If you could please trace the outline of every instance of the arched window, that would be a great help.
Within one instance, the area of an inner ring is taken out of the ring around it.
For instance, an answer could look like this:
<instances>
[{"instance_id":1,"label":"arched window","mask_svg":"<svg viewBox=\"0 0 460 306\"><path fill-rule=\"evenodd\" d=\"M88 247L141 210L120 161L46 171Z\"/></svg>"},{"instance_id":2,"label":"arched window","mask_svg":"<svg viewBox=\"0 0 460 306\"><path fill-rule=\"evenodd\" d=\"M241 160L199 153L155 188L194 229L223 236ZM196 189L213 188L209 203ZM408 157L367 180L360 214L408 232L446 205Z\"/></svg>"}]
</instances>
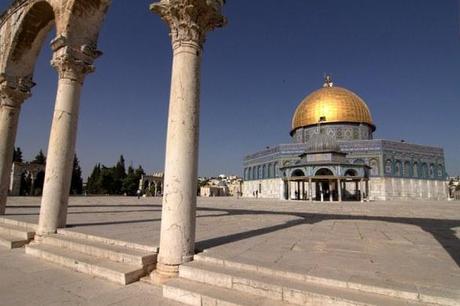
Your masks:
<instances>
[{"instance_id":1,"label":"arched window","mask_svg":"<svg viewBox=\"0 0 460 306\"><path fill-rule=\"evenodd\" d=\"M345 173L345 176L357 176L357 174L356 170L352 169L348 169Z\"/></svg>"},{"instance_id":2,"label":"arched window","mask_svg":"<svg viewBox=\"0 0 460 306\"><path fill-rule=\"evenodd\" d=\"M392 174L392 161L388 159L387 161L386 159L385 168L385 173L388 174Z\"/></svg>"},{"instance_id":3,"label":"arched window","mask_svg":"<svg viewBox=\"0 0 460 306\"><path fill-rule=\"evenodd\" d=\"M432 164L430 164L429 173L429 177L432 178L435 176L435 166Z\"/></svg>"},{"instance_id":4,"label":"arched window","mask_svg":"<svg viewBox=\"0 0 460 306\"><path fill-rule=\"evenodd\" d=\"M371 171L370 172L371 176L378 176L379 174L379 168L377 160L373 159L370 162Z\"/></svg>"},{"instance_id":5,"label":"arched window","mask_svg":"<svg viewBox=\"0 0 460 306\"><path fill-rule=\"evenodd\" d=\"M293 177L301 177L305 176L305 175L304 171L300 169L297 169L293 171L291 175Z\"/></svg>"},{"instance_id":6,"label":"arched window","mask_svg":"<svg viewBox=\"0 0 460 306\"><path fill-rule=\"evenodd\" d=\"M441 164L439 164L438 167L438 177L444 177L444 166Z\"/></svg>"},{"instance_id":7,"label":"arched window","mask_svg":"<svg viewBox=\"0 0 460 306\"><path fill-rule=\"evenodd\" d=\"M422 172L421 174L422 178L428 178L428 167L426 163L423 163L422 166Z\"/></svg>"},{"instance_id":8,"label":"arched window","mask_svg":"<svg viewBox=\"0 0 460 306\"><path fill-rule=\"evenodd\" d=\"M323 169L319 169L315 174L315 176L332 176L334 175L332 171L331 170L326 168L321 168Z\"/></svg>"},{"instance_id":9,"label":"arched window","mask_svg":"<svg viewBox=\"0 0 460 306\"><path fill-rule=\"evenodd\" d=\"M414 162L413 167L412 175L413 177L418 178L419 176L418 163L416 162Z\"/></svg>"},{"instance_id":10,"label":"arched window","mask_svg":"<svg viewBox=\"0 0 460 306\"><path fill-rule=\"evenodd\" d=\"M406 177L410 177L411 175L410 170L411 172L411 165L409 161L405 161L404 163L403 172L403 176Z\"/></svg>"},{"instance_id":11,"label":"arched window","mask_svg":"<svg viewBox=\"0 0 460 306\"><path fill-rule=\"evenodd\" d=\"M396 162L395 160L394 169L394 175L399 177L402 176L402 169L401 162L397 160Z\"/></svg>"},{"instance_id":12,"label":"arched window","mask_svg":"<svg viewBox=\"0 0 460 306\"><path fill-rule=\"evenodd\" d=\"M269 166L267 168L268 174L268 178L272 178L273 173L272 170L272 165L271 163L267 165Z\"/></svg>"}]
</instances>

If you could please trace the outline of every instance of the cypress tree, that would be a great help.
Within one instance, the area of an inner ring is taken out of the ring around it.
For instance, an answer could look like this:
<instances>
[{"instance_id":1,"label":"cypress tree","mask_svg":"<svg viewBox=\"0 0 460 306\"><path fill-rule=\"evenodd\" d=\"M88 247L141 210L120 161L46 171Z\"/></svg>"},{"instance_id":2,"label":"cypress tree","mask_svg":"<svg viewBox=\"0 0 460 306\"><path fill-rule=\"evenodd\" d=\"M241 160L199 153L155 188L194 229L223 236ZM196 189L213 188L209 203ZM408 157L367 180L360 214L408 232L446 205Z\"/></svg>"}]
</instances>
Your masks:
<instances>
[{"instance_id":1,"label":"cypress tree","mask_svg":"<svg viewBox=\"0 0 460 306\"><path fill-rule=\"evenodd\" d=\"M83 185L82 172L81 168L79 164L79 161L76 154L74 156L71 184L70 194L78 195L82 194L83 190Z\"/></svg>"},{"instance_id":2,"label":"cypress tree","mask_svg":"<svg viewBox=\"0 0 460 306\"><path fill-rule=\"evenodd\" d=\"M46 163L46 157L41 149L37 155L36 155L34 159L31 163L42 165L45 165Z\"/></svg>"},{"instance_id":3,"label":"cypress tree","mask_svg":"<svg viewBox=\"0 0 460 306\"><path fill-rule=\"evenodd\" d=\"M20 148L21 147L17 147L14 151L13 154L13 162L20 162L22 163L23 161L22 152Z\"/></svg>"}]
</instances>

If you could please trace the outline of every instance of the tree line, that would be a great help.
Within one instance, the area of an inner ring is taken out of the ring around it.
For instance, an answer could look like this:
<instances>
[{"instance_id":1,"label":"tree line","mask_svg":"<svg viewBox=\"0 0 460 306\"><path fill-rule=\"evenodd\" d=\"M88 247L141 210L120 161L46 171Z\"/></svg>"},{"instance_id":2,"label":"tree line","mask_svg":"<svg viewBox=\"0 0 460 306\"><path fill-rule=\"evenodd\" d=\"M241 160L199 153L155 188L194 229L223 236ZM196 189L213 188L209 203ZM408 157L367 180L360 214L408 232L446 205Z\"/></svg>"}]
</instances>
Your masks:
<instances>
[{"instance_id":1,"label":"tree line","mask_svg":"<svg viewBox=\"0 0 460 306\"><path fill-rule=\"evenodd\" d=\"M130 165L126 171L124 156L121 154L119 161L112 167L107 167L99 163L94 167L92 172L87 181L87 194L99 194L122 195L135 196L139 187L139 183L141 178L145 173L141 165L136 170Z\"/></svg>"},{"instance_id":2,"label":"tree line","mask_svg":"<svg viewBox=\"0 0 460 306\"><path fill-rule=\"evenodd\" d=\"M100 163L96 164L88 178L86 187L84 190L82 175L82 171L76 153L73 164L70 195L92 194L97 195L103 194L118 195L136 195L141 177L146 174L141 166L135 169L131 166L126 169L124 156L122 154L117 162L113 167L108 167ZM41 195L43 189L45 174L46 157L41 149L33 160L28 164L43 165L43 170L38 173L33 180L30 173L26 170L21 176L21 182L20 195L32 195L37 196ZM18 147L14 149L13 162L24 163L23 154L20 148Z\"/></svg>"}]
</instances>

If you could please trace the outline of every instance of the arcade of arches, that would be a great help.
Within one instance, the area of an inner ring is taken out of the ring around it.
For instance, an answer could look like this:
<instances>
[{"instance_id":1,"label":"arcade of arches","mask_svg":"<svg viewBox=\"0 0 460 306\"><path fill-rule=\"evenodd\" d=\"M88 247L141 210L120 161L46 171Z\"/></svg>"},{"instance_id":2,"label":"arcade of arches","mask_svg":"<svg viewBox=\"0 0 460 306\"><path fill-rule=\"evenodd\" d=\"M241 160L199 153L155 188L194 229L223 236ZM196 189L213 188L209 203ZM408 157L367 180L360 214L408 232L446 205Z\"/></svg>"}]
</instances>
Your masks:
<instances>
[{"instance_id":1,"label":"arcade of arches","mask_svg":"<svg viewBox=\"0 0 460 306\"><path fill-rule=\"evenodd\" d=\"M0 18L0 216L5 210L16 134L21 105L32 95L34 66L38 55L50 30L54 27L56 34L50 45L53 52L51 64L58 74L58 86L48 148L48 154L37 235L42 236L53 233L66 226L68 199L77 131L81 90L87 74L95 71L94 60L103 54L97 48L98 34L111 1L107 0L16 0ZM160 246L156 275L159 279L177 274L179 265L191 259L194 254L195 225L199 116L189 114L199 114L199 78L201 55L207 32L225 24L225 19L222 15L223 0L162 0L151 5L150 9L161 17L170 28L173 56L171 88L165 168L163 209L162 214Z\"/></svg>"},{"instance_id":2,"label":"arcade of arches","mask_svg":"<svg viewBox=\"0 0 460 306\"><path fill-rule=\"evenodd\" d=\"M352 201L359 201L363 202L367 197L369 190L367 177L359 177L356 171L352 169L347 170L344 176L335 176L333 172L327 168L320 168L313 176L307 177L303 171L298 169L292 172L291 177L284 179L284 200L315 201L326 202L324 201L335 202L333 201L342 202L343 200Z\"/></svg>"}]
</instances>

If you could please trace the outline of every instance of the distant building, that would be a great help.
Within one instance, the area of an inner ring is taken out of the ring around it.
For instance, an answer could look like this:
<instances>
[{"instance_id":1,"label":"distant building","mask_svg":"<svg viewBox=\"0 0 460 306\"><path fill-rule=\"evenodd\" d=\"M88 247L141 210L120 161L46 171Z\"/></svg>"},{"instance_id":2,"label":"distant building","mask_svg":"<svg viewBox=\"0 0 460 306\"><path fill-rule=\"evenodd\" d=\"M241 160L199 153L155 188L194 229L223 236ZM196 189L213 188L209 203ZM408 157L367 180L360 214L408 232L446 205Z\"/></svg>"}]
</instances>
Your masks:
<instances>
[{"instance_id":1,"label":"distant building","mask_svg":"<svg viewBox=\"0 0 460 306\"><path fill-rule=\"evenodd\" d=\"M373 134L376 129L368 106L358 95L344 88L334 86L330 77L327 77L322 88L308 95L298 106L293 117L291 135L293 143L277 145L244 157L244 173L243 196L249 197L328 201L357 200L394 200L417 199L444 200L448 198L446 169L443 148L413 144L400 141L374 139Z\"/></svg>"},{"instance_id":2,"label":"distant building","mask_svg":"<svg viewBox=\"0 0 460 306\"><path fill-rule=\"evenodd\" d=\"M163 192L164 173L162 172L158 172L150 175L143 175L140 180L139 185L139 190L140 188L142 194L148 196L162 196Z\"/></svg>"},{"instance_id":3,"label":"distant building","mask_svg":"<svg viewBox=\"0 0 460 306\"><path fill-rule=\"evenodd\" d=\"M35 163L31 162L13 162L11 172L9 191L9 196L22 196L20 195L32 196L41 195L42 191L45 173L45 165Z\"/></svg>"},{"instance_id":4,"label":"distant building","mask_svg":"<svg viewBox=\"0 0 460 306\"><path fill-rule=\"evenodd\" d=\"M460 200L460 177L456 177L454 178L450 178L449 183L449 198L453 200Z\"/></svg>"},{"instance_id":5,"label":"distant building","mask_svg":"<svg viewBox=\"0 0 460 306\"><path fill-rule=\"evenodd\" d=\"M205 182L205 185L200 188L200 195L203 197L211 197L234 196L241 196L241 188L243 180L242 178L235 176L227 176L222 174L218 176L220 177L206 179L200 178L199 181L201 182Z\"/></svg>"},{"instance_id":6,"label":"distant building","mask_svg":"<svg viewBox=\"0 0 460 306\"><path fill-rule=\"evenodd\" d=\"M229 196L228 187L226 186L212 186L208 185L200 188L200 196L205 197L225 197Z\"/></svg>"}]
</instances>

